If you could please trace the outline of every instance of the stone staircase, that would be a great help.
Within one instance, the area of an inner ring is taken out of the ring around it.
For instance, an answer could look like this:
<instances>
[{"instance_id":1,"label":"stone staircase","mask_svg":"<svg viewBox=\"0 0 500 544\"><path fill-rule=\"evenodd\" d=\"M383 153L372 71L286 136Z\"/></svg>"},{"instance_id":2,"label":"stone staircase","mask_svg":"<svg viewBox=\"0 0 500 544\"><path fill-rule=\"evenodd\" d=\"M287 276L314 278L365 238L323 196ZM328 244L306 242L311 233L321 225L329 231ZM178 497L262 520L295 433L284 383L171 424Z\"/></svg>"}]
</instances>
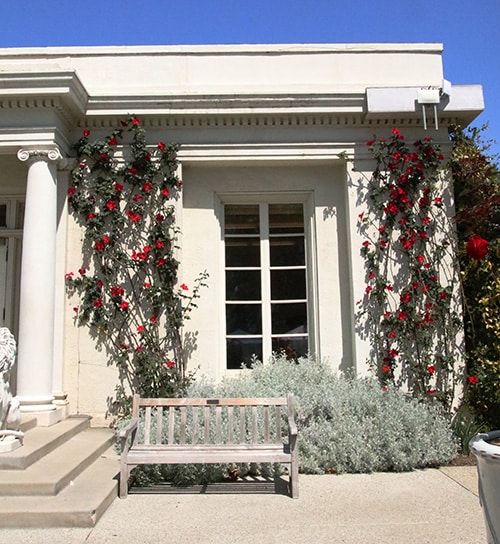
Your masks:
<instances>
[{"instance_id":1,"label":"stone staircase","mask_svg":"<svg viewBox=\"0 0 500 544\"><path fill-rule=\"evenodd\" d=\"M22 429L25 433L23 446L9 453L0 453L0 527L11 528L38 527L93 527L117 495L119 466L119 457L114 446L115 440L113 430L101 428L90 428L90 417L69 417L50 427L36 426L36 418L23 421Z\"/></svg>"}]
</instances>

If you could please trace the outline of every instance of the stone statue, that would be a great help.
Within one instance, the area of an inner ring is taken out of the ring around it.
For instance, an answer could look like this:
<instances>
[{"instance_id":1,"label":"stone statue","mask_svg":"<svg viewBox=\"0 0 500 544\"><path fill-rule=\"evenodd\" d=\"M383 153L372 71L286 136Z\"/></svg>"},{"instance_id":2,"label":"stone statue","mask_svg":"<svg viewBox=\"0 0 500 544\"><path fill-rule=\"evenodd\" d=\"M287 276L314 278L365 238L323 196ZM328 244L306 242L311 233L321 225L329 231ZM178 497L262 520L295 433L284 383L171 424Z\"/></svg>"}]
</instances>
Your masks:
<instances>
[{"instance_id":1,"label":"stone statue","mask_svg":"<svg viewBox=\"0 0 500 544\"><path fill-rule=\"evenodd\" d=\"M14 364L16 355L16 343L14 337L8 328L0 327L0 453L4 452L11 451L22 445L24 435L20 430L21 417L19 403L18 399L12 397L9 380L10 376L10 372Z\"/></svg>"}]
</instances>

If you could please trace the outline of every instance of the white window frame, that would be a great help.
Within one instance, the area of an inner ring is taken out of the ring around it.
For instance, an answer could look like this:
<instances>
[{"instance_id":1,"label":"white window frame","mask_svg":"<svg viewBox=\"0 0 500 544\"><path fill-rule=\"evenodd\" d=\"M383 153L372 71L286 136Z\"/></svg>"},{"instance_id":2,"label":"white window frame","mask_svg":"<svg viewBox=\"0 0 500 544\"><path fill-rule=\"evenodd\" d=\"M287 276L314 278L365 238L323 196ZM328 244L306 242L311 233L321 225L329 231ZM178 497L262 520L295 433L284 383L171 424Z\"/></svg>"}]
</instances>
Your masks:
<instances>
[{"instance_id":1,"label":"white window frame","mask_svg":"<svg viewBox=\"0 0 500 544\"><path fill-rule=\"evenodd\" d=\"M281 192L259 192L217 193L216 212L219 221L221 237L220 241L221 245L219 266L221 282L220 290L221 340L220 346L225 373L234 373L240 371L227 368L226 336L226 320L225 263L224 208L226 204L242 205L281 204L303 204L304 220L305 257L308 333L308 351L315 358L319 358L318 348L319 344L317 336L318 326L318 316L317 285L316 244L314 222L314 191L292 191L285 194ZM265 267L268 273L263 274L262 294L261 299L262 304L271 307L270 290L269 233L261 232L261 269ZM271 335L270 312L263 312L262 331L263 364L270 362L272 355L272 337L281 335ZM268 217L263 221L262 215L267 213L268 206L260 206L261 219L260 223L268 226Z\"/></svg>"}]
</instances>

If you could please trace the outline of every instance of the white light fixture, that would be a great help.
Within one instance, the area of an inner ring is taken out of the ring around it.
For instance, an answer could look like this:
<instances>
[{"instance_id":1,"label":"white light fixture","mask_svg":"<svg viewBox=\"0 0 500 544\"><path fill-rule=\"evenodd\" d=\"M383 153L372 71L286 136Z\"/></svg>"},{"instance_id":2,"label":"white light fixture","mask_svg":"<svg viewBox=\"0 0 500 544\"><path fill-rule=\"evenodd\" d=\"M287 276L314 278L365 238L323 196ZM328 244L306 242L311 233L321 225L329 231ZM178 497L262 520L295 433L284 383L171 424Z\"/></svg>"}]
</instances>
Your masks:
<instances>
[{"instance_id":1,"label":"white light fixture","mask_svg":"<svg viewBox=\"0 0 500 544\"><path fill-rule=\"evenodd\" d=\"M433 105L434 115L435 129L438 130L437 104L441 103L440 102L440 88L426 88L424 89L419 89L417 93L417 102L422 105L423 122L424 130L427 130L426 105Z\"/></svg>"}]
</instances>

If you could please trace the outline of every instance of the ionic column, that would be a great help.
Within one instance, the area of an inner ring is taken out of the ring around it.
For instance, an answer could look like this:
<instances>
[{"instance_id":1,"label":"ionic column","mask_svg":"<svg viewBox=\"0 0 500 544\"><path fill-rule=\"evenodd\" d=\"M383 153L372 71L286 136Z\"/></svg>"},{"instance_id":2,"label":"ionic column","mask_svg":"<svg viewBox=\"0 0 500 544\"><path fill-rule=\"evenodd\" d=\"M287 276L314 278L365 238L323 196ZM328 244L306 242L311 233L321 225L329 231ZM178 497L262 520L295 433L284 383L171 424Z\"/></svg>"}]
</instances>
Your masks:
<instances>
[{"instance_id":1,"label":"ionic column","mask_svg":"<svg viewBox=\"0 0 500 544\"><path fill-rule=\"evenodd\" d=\"M22 162L26 161L28 166L21 271L19 328L17 370L17 390L22 412L50 412L54 410L52 390L54 343L55 272L56 262L57 189L57 164L62 158L58 148L48 150L19 150L18 157Z\"/></svg>"}]
</instances>

